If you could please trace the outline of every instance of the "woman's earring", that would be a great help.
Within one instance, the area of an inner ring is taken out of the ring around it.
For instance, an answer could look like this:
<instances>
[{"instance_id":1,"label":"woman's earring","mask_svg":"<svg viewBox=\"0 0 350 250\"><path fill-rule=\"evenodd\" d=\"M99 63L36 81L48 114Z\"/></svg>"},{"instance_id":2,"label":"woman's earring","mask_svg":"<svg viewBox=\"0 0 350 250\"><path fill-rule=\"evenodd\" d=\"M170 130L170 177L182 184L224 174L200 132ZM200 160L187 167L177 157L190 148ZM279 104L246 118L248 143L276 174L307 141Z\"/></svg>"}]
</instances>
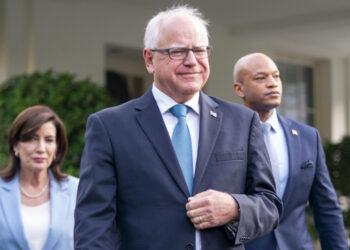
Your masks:
<instances>
[{"instance_id":1,"label":"woman's earring","mask_svg":"<svg viewBox=\"0 0 350 250\"><path fill-rule=\"evenodd\" d=\"M19 157L19 152L17 151L15 151L15 155L18 159Z\"/></svg>"}]
</instances>

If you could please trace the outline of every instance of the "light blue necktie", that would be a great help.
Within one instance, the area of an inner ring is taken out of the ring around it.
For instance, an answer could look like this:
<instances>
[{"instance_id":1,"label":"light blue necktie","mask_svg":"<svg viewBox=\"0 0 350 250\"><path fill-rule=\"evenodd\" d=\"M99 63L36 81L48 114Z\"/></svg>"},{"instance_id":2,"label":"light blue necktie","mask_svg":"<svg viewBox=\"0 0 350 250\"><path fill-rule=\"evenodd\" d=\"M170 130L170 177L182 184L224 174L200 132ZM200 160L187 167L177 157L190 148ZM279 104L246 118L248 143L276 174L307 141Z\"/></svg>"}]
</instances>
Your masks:
<instances>
[{"instance_id":1,"label":"light blue necktie","mask_svg":"<svg viewBox=\"0 0 350 250\"><path fill-rule=\"evenodd\" d=\"M191 137L186 121L186 116L188 111L188 107L182 104L177 104L170 109L171 113L179 119L175 127L174 131L172 135L172 140L173 146L175 151L185 179L187 185L189 190L189 193L192 194L193 176L193 171L192 150Z\"/></svg>"},{"instance_id":2,"label":"light blue necktie","mask_svg":"<svg viewBox=\"0 0 350 250\"><path fill-rule=\"evenodd\" d=\"M281 194L279 177L278 160L277 155L277 151L271 142L271 130L272 126L269 123L265 122L266 123L262 123L263 132L265 144L268 151L268 152L270 159L272 170L273 175L275 180L276 186L276 192L279 198L281 198Z\"/></svg>"}]
</instances>

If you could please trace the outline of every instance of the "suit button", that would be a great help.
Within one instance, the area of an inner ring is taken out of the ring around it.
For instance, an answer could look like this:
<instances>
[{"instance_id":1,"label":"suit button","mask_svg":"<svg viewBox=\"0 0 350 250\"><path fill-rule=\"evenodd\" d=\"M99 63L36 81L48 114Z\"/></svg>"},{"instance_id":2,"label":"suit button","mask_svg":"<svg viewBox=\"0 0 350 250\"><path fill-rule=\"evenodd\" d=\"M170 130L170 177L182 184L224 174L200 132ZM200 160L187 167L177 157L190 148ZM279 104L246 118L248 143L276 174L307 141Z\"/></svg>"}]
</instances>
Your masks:
<instances>
[{"instance_id":1,"label":"suit button","mask_svg":"<svg viewBox=\"0 0 350 250\"><path fill-rule=\"evenodd\" d=\"M186 250L193 250L194 249L194 245L192 244L187 244L186 246Z\"/></svg>"}]
</instances>

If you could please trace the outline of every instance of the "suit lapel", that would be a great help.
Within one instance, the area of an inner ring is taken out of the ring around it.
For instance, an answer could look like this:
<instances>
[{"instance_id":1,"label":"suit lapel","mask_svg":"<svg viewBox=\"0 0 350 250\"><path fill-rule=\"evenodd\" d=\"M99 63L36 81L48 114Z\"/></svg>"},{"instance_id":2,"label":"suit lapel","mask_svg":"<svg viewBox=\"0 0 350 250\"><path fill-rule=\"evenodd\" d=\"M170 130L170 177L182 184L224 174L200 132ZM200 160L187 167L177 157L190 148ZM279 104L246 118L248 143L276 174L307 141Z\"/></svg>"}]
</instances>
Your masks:
<instances>
[{"instance_id":1,"label":"suit lapel","mask_svg":"<svg viewBox=\"0 0 350 250\"><path fill-rule=\"evenodd\" d=\"M289 174L287 184L285 190L285 192L282 198L283 202L287 202L290 198L292 195L293 191L295 187L294 186L295 181L293 181L294 179L298 174L298 169L299 168L295 167L297 163L297 159L300 159L300 141L299 132L296 127L295 129L292 125L290 121L283 117L278 115L278 117L282 125L286 139L287 147L288 147L289 169Z\"/></svg>"},{"instance_id":2,"label":"suit lapel","mask_svg":"<svg viewBox=\"0 0 350 250\"><path fill-rule=\"evenodd\" d=\"M150 141L160 159L166 167L176 183L186 196L189 196L189 192L174 150L172 146L171 140L169 136L163 120L156 102L150 89L146 94L139 99L139 102L136 107L136 118L140 126Z\"/></svg>"},{"instance_id":3,"label":"suit lapel","mask_svg":"<svg viewBox=\"0 0 350 250\"><path fill-rule=\"evenodd\" d=\"M201 92L200 99L200 131L197 160L193 188L193 195L200 191L199 190L200 184L202 179L210 157L214 148L220 129L222 120L222 112L217 110L218 104L216 103L206 95Z\"/></svg>"},{"instance_id":4,"label":"suit lapel","mask_svg":"<svg viewBox=\"0 0 350 250\"><path fill-rule=\"evenodd\" d=\"M18 174L11 181L6 184L8 185L1 187L5 189L8 193L0 197L0 207L2 206L4 209L4 214L8 223L8 226L14 238L17 242L21 249L30 249L28 244L23 230L23 226L21 218L20 204L21 204L20 198L20 194L18 186Z\"/></svg>"},{"instance_id":5,"label":"suit lapel","mask_svg":"<svg viewBox=\"0 0 350 250\"><path fill-rule=\"evenodd\" d=\"M64 225L66 223L65 218L67 218L69 197L66 192L68 184L63 180L60 185L53 177L51 171L49 171L50 177L50 227L48 235L43 249L53 249L56 244L57 240L59 240L62 232L62 228L65 228Z\"/></svg>"}]
</instances>

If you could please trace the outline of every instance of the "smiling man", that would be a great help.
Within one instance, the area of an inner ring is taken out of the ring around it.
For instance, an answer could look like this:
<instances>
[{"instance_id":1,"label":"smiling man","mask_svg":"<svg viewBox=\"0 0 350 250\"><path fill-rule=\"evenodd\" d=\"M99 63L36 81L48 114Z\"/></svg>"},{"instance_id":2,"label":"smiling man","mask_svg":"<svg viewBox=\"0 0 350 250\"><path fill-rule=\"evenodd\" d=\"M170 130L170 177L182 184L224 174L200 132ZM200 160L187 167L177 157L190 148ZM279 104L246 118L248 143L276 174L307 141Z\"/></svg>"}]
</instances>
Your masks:
<instances>
[{"instance_id":1,"label":"smiling man","mask_svg":"<svg viewBox=\"0 0 350 250\"><path fill-rule=\"evenodd\" d=\"M145 33L143 54L147 71L154 76L153 87L141 97L121 105L92 114L88 119L85 137L86 142L82 158L80 180L75 217L75 249L139 249L166 250L192 249L201 250L244 249L243 243L270 231L277 226L281 205L275 191L272 174L263 140L259 119L256 113L242 106L204 95L201 91L210 74L209 55L212 49L208 40L207 24L196 9L180 6L159 13L149 21Z\"/></svg>"},{"instance_id":2,"label":"smiling man","mask_svg":"<svg viewBox=\"0 0 350 250\"><path fill-rule=\"evenodd\" d=\"M234 89L237 95L242 98L244 105L258 112L263 127L265 143L268 149L279 197L282 199L284 208L279 226L272 232L266 235L246 244L246 250L278 250L315 249L306 225L305 208L308 202L314 217L315 224L323 249L348 249L342 214L338 204L337 197L329 176L320 137L316 129L284 117L277 114L276 107L280 106L282 95L282 84L278 68L271 58L261 53L253 53L240 58L234 66Z\"/></svg>"}]
</instances>

